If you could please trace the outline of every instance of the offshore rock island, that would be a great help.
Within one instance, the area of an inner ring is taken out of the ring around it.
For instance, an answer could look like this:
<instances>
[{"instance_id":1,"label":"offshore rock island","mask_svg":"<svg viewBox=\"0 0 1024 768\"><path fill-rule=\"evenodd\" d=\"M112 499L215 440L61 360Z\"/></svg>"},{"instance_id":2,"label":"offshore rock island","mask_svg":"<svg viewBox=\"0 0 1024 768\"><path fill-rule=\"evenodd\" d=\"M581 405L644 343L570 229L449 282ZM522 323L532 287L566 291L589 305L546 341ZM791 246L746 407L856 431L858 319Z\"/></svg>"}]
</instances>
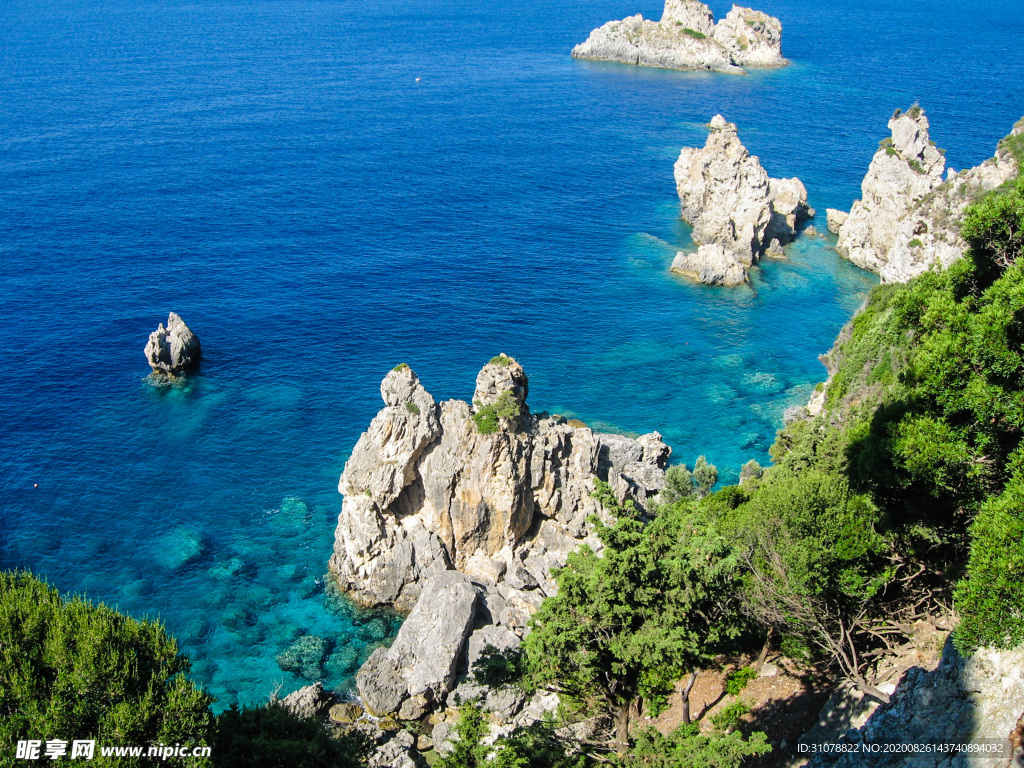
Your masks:
<instances>
[{"instance_id":1,"label":"offshore rock island","mask_svg":"<svg viewBox=\"0 0 1024 768\"><path fill-rule=\"evenodd\" d=\"M728 14L716 24L710 7L696 0L667 0L660 22L643 19L640 14L618 21L611 21L594 30L586 41L572 49L573 58L612 61L642 66L684 70L709 70L733 74L745 74L744 67L773 68L784 66L788 63L781 53L782 23L776 18L755 10L734 5Z\"/></svg>"},{"instance_id":2,"label":"offshore rock island","mask_svg":"<svg viewBox=\"0 0 1024 768\"><path fill-rule=\"evenodd\" d=\"M782 246L794 239L799 224L815 214L808 205L806 189L800 180L770 178L756 156L752 156L740 141L736 126L717 114L709 124L710 132L704 148L683 148L673 170L683 218L693 226L693 239L701 245L696 253L678 253L670 269L674 272L712 285L737 285L748 281L748 270L763 255L778 257L783 255Z\"/></svg>"}]
</instances>

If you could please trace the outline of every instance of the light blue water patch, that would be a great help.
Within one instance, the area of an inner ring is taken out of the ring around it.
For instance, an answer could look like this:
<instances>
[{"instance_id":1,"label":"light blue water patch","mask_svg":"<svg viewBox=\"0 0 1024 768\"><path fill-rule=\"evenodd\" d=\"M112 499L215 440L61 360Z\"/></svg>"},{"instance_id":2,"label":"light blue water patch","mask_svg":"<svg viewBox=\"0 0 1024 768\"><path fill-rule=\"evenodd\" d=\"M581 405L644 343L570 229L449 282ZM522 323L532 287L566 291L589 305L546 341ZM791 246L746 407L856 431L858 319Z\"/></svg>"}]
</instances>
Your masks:
<instances>
[{"instance_id":1,"label":"light blue water patch","mask_svg":"<svg viewBox=\"0 0 1024 768\"><path fill-rule=\"evenodd\" d=\"M335 488L346 457L379 407L379 381L397 362L409 362L436 399L470 398L479 366L500 350L518 357L530 375L530 407L576 416L594 427L630 434L660 430L681 462L705 453L728 483L750 457L763 463L785 407L805 400L825 372L817 360L876 280L840 259L818 238L787 246L787 259L755 268L750 287L710 289L667 274L675 251L693 246L689 228L680 220L672 166L682 146L700 146L715 112L737 123L744 143L774 176L802 178L815 208L849 208L891 111L919 100L932 119L933 137L957 169L981 162L1023 111L1019 46L1024 28L1015 0L965 7L950 0L924 5L767 0L759 7L782 18L790 67L735 77L573 61L567 53L597 25L635 12L657 18L661 3L515 1L497 4L373 2L111 0L100 14L83 0L9 0L4 5L0 146L0 317L5 339L5 381L0 403L0 566L32 568L60 587L166 621L221 707L297 688L306 680L277 659L344 689L361 659L397 630L397 617L357 611L324 580L341 500ZM198 374L171 386L152 386L142 353L147 336L173 309L201 337L205 358Z\"/></svg>"}]
</instances>

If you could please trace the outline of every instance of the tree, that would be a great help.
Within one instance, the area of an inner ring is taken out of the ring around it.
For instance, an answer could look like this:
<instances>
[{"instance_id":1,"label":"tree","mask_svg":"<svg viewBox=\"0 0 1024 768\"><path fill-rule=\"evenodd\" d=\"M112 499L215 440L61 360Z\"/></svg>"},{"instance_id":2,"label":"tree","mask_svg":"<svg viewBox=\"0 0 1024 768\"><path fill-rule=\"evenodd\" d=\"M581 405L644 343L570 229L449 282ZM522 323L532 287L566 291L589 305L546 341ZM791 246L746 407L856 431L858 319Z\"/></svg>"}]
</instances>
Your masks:
<instances>
[{"instance_id":1,"label":"tree","mask_svg":"<svg viewBox=\"0 0 1024 768\"><path fill-rule=\"evenodd\" d=\"M739 732L703 734L695 725L683 725L666 736L651 728L643 732L638 739L635 749L616 763L623 768L737 768L746 757L765 754L772 751L764 733L756 732L747 739Z\"/></svg>"},{"instance_id":2,"label":"tree","mask_svg":"<svg viewBox=\"0 0 1024 768\"><path fill-rule=\"evenodd\" d=\"M63 599L54 589L28 573L0 572L0 742L11 748L18 740L97 740L93 765L128 767L148 765L148 758L102 757L100 746L168 744L206 745L212 718L208 707L212 699L188 678L189 663L159 622L135 620L101 604L95 605L80 598ZM184 767L186 759L170 757L161 764ZM188 766L210 765L205 758L189 758Z\"/></svg>"},{"instance_id":3,"label":"tree","mask_svg":"<svg viewBox=\"0 0 1024 768\"><path fill-rule=\"evenodd\" d=\"M555 572L558 593L544 601L534 618L524 648L533 683L559 692L589 715L606 714L614 724L613 733L605 745L622 755L628 747L630 711L641 697L658 704L677 678L696 671L741 631L741 624L734 596L738 582L737 559L728 544L686 500L658 509L655 519L644 523L634 511L616 503L607 484L599 483L595 496L617 519L614 525L604 525L595 518L591 520L604 547L600 556L586 546L570 556L566 567Z\"/></svg>"}]
</instances>

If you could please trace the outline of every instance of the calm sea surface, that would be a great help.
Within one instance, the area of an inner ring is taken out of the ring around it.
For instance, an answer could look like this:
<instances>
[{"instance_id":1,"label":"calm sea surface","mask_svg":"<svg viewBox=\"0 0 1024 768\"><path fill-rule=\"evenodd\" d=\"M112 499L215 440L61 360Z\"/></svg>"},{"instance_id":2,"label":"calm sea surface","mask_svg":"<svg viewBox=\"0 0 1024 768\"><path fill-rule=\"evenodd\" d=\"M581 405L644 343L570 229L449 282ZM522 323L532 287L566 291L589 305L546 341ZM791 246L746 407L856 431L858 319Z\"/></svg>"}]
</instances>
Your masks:
<instances>
[{"instance_id":1,"label":"calm sea surface","mask_svg":"<svg viewBox=\"0 0 1024 768\"><path fill-rule=\"evenodd\" d=\"M668 276L667 266L690 232L679 220L671 166L682 146L703 144L706 123L717 111L739 124L741 138L772 175L801 177L823 224L825 207L848 208L892 110L920 101L933 121L933 137L957 169L983 161L1024 110L1024 18L1019 0L980 2L765 0L757 6L783 19L789 68L741 76L651 70L571 60L569 49L604 21L638 12L657 19L661 8L648 0L511 0L507 2L309 0L3 0L0 11L0 567L33 569L58 587L163 620L195 662L194 674L224 705L262 700L280 683L286 693L305 682L275 660L302 632L329 638L328 683L342 687L374 644L395 631L396 618L361 614L323 587L340 500L336 481L354 441L380 406L378 380L398 362L409 362L436 398L470 397L478 367L499 351L516 356L531 375L530 405L623 433L661 432L683 462L705 453L729 481L750 457L763 462L785 406L805 401L824 372L817 360L876 279L842 261L820 239L798 242L786 262L766 263L748 289L708 289ZM202 373L178 388L151 387L141 348L170 309L181 313L203 341Z\"/></svg>"}]
</instances>

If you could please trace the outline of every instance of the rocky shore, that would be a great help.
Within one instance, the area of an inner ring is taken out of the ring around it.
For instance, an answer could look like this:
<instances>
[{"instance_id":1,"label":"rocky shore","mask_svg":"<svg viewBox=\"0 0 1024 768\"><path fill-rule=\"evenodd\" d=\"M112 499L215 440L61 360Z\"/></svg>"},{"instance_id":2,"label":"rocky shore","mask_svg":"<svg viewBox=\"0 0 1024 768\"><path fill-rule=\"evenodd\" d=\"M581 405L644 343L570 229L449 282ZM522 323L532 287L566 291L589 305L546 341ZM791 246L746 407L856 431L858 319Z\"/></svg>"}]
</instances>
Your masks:
<instances>
[{"instance_id":1,"label":"rocky shore","mask_svg":"<svg viewBox=\"0 0 1024 768\"><path fill-rule=\"evenodd\" d=\"M1017 174L1019 162L1011 147L1019 144L1024 133L1024 119L1018 121L1009 135L1000 142L993 157L976 167L959 172L946 167L944 154L929 137L929 122L923 109L916 106L905 113L897 112L888 123L891 136L880 143L862 183L862 198L854 202L849 214L833 209L828 210L829 229L838 235L837 251L860 267L878 273L883 283L904 282L925 271L934 263L947 266L963 256L966 245L959 232L959 224L967 207Z\"/></svg>"},{"instance_id":2,"label":"rocky shore","mask_svg":"<svg viewBox=\"0 0 1024 768\"><path fill-rule=\"evenodd\" d=\"M674 167L674 175L680 200L682 217L693 226L693 239L701 245L695 253L679 252L672 264L672 271L707 284L733 285L748 282L748 270L764 255L775 257L785 256L781 247L795 238L798 225L815 214L808 205L806 189L800 180L770 178L757 157L751 155L739 139L736 125L717 114L709 124L710 132L704 148L683 148Z\"/></svg>"},{"instance_id":3,"label":"rocky shore","mask_svg":"<svg viewBox=\"0 0 1024 768\"><path fill-rule=\"evenodd\" d=\"M696 0L666 0L661 21L644 20L640 14L618 21L610 21L592 32L586 41L572 49L573 58L615 61L634 65L686 70L710 70L734 74L744 74L744 67L771 68L784 66L788 63L781 53L782 23L776 18L755 10L734 5L726 17L715 23L712 11L707 5Z\"/></svg>"}]
</instances>

